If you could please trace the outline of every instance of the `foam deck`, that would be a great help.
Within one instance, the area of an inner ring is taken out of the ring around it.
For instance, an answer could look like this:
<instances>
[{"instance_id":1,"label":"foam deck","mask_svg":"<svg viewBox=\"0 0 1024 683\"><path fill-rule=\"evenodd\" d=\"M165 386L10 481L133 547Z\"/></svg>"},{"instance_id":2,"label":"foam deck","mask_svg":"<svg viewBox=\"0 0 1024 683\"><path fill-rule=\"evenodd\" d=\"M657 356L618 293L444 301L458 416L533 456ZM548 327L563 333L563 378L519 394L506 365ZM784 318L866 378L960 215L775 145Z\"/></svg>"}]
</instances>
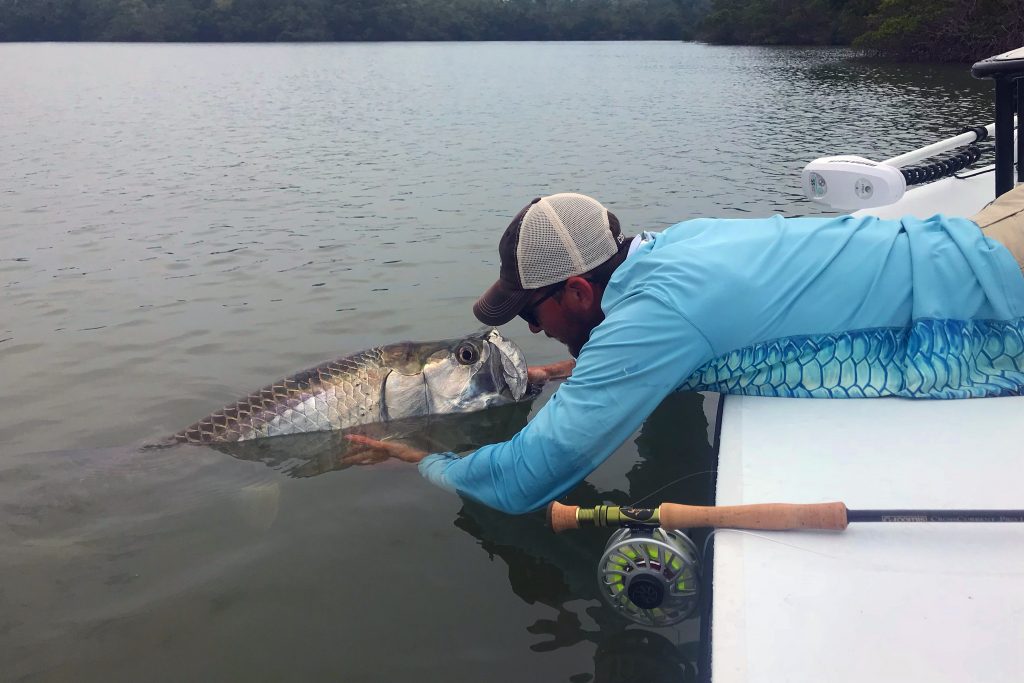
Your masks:
<instances>
[{"instance_id":1,"label":"foam deck","mask_svg":"<svg viewBox=\"0 0 1024 683\"><path fill-rule=\"evenodd\" d=\"M715 539L712 638L712 679L713 683L803 681L1019 681L1024 668L1024 524L953 524L861 523L843 532L717 532ZM1024 397L946 401L915 401L896 399L822 400L727 397L723 413L717 504L844 501L850 509L905 508L1024 508Z\"/></svg>"}]
</instances>

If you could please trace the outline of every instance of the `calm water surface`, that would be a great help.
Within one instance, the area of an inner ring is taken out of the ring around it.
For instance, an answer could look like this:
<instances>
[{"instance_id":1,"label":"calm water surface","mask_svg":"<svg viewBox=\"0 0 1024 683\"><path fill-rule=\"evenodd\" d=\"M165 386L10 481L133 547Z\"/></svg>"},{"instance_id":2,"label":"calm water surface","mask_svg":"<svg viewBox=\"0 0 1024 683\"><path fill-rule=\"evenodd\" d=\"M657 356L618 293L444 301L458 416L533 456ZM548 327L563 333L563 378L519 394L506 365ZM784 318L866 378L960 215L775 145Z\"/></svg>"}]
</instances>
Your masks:
<instances>
[{"instance_id":1,"label":"calm water surface","mask_svg":"<svg viewBox=\"0 0 1024 683\"><path fill-rule=\"evenodd\" d=\"M469 306L496 275L496 242L508 220L533 196L571 189L600 197L632 232L699 216L804 215L820 211L799 196L799 169L809 159L837 152L885 158L989 120L989 84L970 80L966 68L884 65L853 60L843 51L712 47L683 43L322 45L0 45L0 369L0 654L7 680L336 680L567 681L688 680L697 676L697 623L657 631L625 626L600 605L593 580L604 535L552 536L535 514L511 519L431 488L407 465L337 469L320 445L293 444L283 457L244 459L202 449L137 450L253 389L312 364L386 341L450 337L477 328ZM571 497L571 502L631 502L688 473L655 499L707 502L710 454L703 396L674 396ZM528 405L437 427L434 442L464 448L512 434L551 393ZM561 358L563 349L513 323L507 329L534 364Z\"/></svg>"}]
</instances>

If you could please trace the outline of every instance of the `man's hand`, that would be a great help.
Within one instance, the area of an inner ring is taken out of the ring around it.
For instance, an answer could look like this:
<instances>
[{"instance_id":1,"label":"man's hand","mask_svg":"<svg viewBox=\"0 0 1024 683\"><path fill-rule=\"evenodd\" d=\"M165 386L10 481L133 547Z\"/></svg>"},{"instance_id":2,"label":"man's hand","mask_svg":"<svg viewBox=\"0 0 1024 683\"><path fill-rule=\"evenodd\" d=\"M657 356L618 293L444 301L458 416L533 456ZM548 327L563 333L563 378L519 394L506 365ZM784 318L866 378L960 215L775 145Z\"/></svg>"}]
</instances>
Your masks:
<instances>
[{"instance_id":1,"label":"man's hand","mask_svg":"<svg viewBox=\"0 0 1024 683\"><path fill-rule=\"evenodd\" d=\"M392 458L411 463L418 463L430 453L395 441L383 441L360 435L352 434L345 437L348 441L366 447L342 457L341 465L365 465L376 464ZM575 366L575 360L568 359L545 365L528 368L528 381L535 384L568 377Z\"/></svg>"},{"instance_id":2,"label":"man's hand","mask_svg":"<svg viewBox=\"0 0 1024 683\"><path fill-rule=\"evenodd\" d=\"M563 379L569 377L575 366L575 359L568 359L566 360L557 362L541 366L528 367L528 381L535 384L542 383L554 379Z\"/></svg>"},{"instance_id":3,"label":"man's hand","mask_svg":"<svg viewBox=\"0 0 1024 683\"><path fill-rule=\"evenodd\" d=\"M394 458L411 463L417 463L429 454L428 452L397 442L376 440L365 436L352 434L345 437L349 441L366 447L366 449L347 455L340 460L343 465L360 465L375 464L390 458Z\"/></svg>"}]
</instances>

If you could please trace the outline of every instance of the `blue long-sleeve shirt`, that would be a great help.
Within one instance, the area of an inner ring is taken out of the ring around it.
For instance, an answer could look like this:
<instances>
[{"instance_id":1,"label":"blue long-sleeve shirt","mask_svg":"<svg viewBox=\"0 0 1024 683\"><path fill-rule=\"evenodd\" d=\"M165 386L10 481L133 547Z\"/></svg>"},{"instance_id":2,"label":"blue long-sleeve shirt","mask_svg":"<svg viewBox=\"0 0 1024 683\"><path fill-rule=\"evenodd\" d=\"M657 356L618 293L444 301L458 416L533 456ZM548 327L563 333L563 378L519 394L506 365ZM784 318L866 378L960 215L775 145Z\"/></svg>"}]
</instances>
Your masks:
<instances>
[{"instance_id":1,"label":"blue long-sleeve shirt","mask_svg":"<svg viewBox=\"0 0 1024 683\"><path fill-rule=\"evenodd\" d=\"M450 453L429 455L418 465L429 481L510 513L528 512L563 494L590 473L633 433L668 393L684 389L771 396L957 398L1019 394L1024 390L1024 278L1012 255L967 219L938 216L927 219L883 220L871 217L734 220L699 219L678 224L644 242L615 272L601 297L605 320L593 330L570 377L524 429L507 442L486 446L463 458Z\"/></svg>"}]
</instances>

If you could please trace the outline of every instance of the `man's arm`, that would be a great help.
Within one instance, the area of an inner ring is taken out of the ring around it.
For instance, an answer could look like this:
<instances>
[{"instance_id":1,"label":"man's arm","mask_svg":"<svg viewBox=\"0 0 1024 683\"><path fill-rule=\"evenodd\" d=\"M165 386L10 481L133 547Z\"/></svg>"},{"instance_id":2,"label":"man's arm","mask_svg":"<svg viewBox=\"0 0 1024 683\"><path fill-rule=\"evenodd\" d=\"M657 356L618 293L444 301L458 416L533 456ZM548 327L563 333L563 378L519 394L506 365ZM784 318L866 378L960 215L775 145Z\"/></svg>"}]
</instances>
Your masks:
<instances>
[{"instance_id":1,"label":"man's arm","mask_svg":"<svg viewBox=\"0 0 1024 683\"><path fill-rule=\"evenodd\" d=\"M571 374L577 362L572 358L541 366L533 366L528 368L528 381L531 383L542 383L551 380L568 378Z\"/></svg>"},{"instance_id":2,"label":"man's arm","mask_svg":"<svg viewBox=\"0 0 1024 683\"><path fill-rule=\"evenodd\" d=\"M509 441L481 448L463 459L449 453L430 455L420 461L419 469L426 478L439 485L506 512L523 513L541 506L568 491L604 461L620 444L632 434L667 394L680 385L694 370L713 356L712 348L699 330L677 311L652 294L637 294L617 304L587 343L572 374L533 420Z\"/></svg>"}]
</instances>

